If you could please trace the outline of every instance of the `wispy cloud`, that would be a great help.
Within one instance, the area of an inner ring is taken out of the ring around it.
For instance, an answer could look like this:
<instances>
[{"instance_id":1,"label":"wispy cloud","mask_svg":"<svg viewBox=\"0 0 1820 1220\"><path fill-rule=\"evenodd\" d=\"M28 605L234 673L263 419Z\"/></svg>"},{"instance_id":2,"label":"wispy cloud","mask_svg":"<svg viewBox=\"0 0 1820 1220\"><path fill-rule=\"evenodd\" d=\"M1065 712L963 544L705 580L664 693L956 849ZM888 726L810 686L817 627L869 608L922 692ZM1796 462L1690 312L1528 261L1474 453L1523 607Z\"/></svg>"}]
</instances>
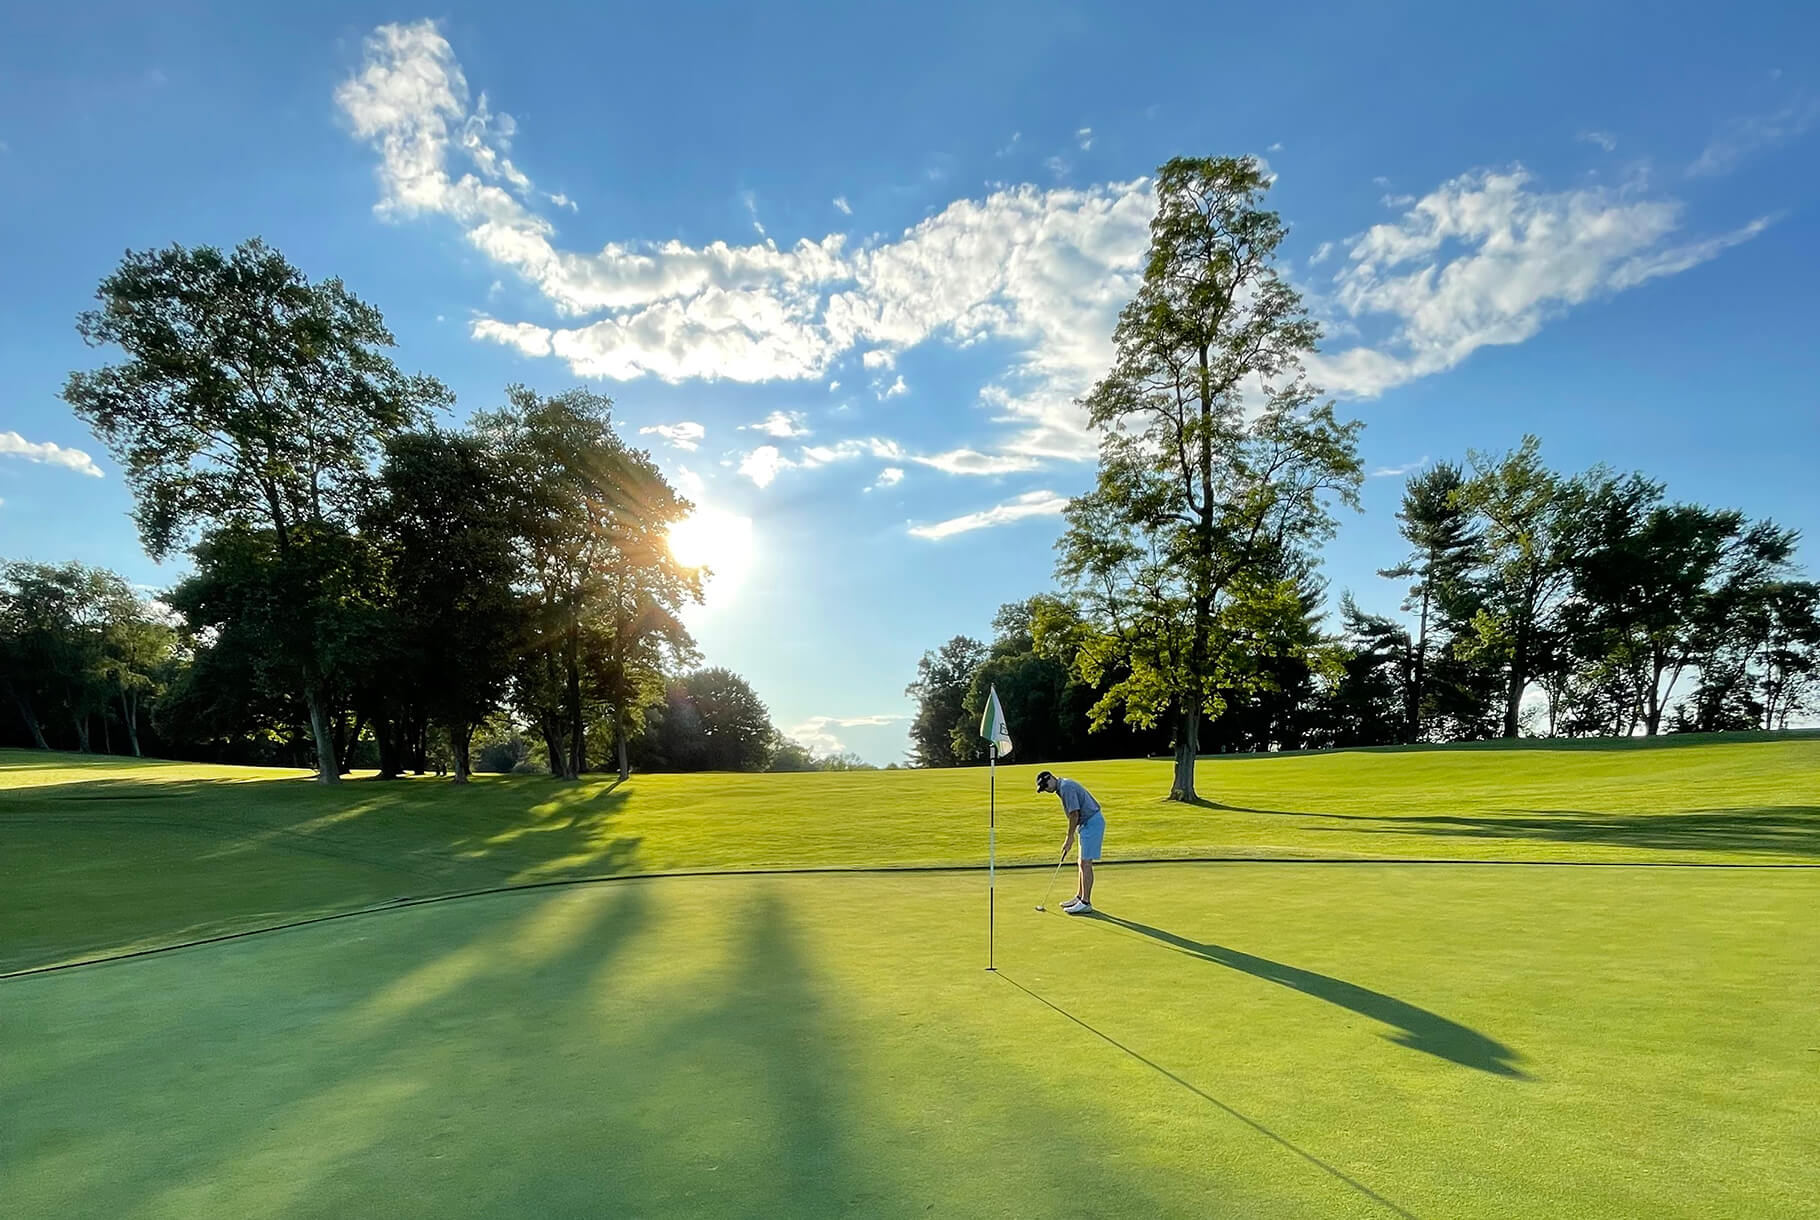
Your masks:
<instances>
[{"instance_id":1,"label":"wispy cloud","mask_svg":"<svg viewBox=\"0 0 1820 1220\"><path fill-rule=\"evenodd\" d=\"M809 435L810 431L805 424L805 414L800 411L785 412L780 410L773 412L763 420L753 424L740 426L740 430L750 430L759 431L776 438L787 439Z\"/></svg>"},{"instance_id":2,"label":"wispy cloud","mask_svg":"<svg viewBox=\"0 0 1820 1220\"><path fill-rule=\"evenodd\" d=\"M798 742L815 753L826 755L845 751L846 747L841 738L831 731L835 728L880 727L905 721L909 717L901 715L850 716L813 716L785 730L785 736Z\"/></svg>"},{"instance_id":3,"label":"wispy cloud","mask_svg":"<svg viewBox=\"0 0 1820 1220\"><path fill-rule=\"evenodd\" d=\"M1001 147L994 156L1001 158L1008 156L1014 151L1021 140L1021 132L1014 132L1005 146Z\"/></svg>"},{"instance_id":4,"label":"wispy cloud","mask_svg":"<svg viewBox=\"0 0 1820 1220\"><path fill-rule=\"evenodd\" d=\"M1773 112L1729 120L1685 172L1692 177L1714 176L1731 171L1749 157L1793 141L1805 133L1820 117L1820 99L1801 95Z\"/></svg>"},{"instance_id":5,"label":"wispy cloud","mask_svg":"<svg viewBox=\"0 0 1820 1220\"><path fill-rule=\"evenodd\" d=\"M1596 144L1608 152L1615 150L1617 143L1615 135L1607 131L1588 130L1580 133L1577 137L1578 141Z\"/></svg>"},{"instance_id":6,"label":"wispy cloud","mask_svg":"<svg viewBox=\"0 0 1820 1220\"><path fill-rule=\"evenodd\" d=\"M847 199L843 196L836 196L832 202L834 207L844 215L852 215L852 209Z\"/></svg>"},{"instance_id":7,"label":"wispy cloud","mask_svg":"<svg viewBox=\"0 0 1820 1220\"><path fill-rule=\"evenodd\" d=\"M937 541L961 533L1004 525L1035 516L1060 515L1067 507L1068 499L1050 491L1033 491L989 509L954 518L931 525L910 528L908 532L913 536Z\"/></svg>"},{"instance_id":8,"label":"wispy cloud","mask_svg":"<svg viewBox=\"0 0 1820 1220\"><path fill-rule=\"evenodd\" d=\"M705 429L703 425L692 421L683 421L672 425L658 425L639 428L640 434L654 434L661 437L672 446L680 450L694 451L705 436Z\"/></svg>"},{"instance_id":9,"label":"wispy cloud","mask_svg":"<svg viewBox=\"0 0 1820 1220\"><path fill-rule=\"evenodd\" d=\"M1418 459L1400 466L1391 467L1387 466L1380 467L1370 472L1370 477L1399 477L1426 466L1430 459L1425 455Z\"/></svg>"},{"instance_id":10,"label":"wispy cloud","mask_svg":"<svg viewBox=\"0 0 1820 1220\"><path fill-rule=\"evenodd\" d=\"M1093 144L1093 132L1091 127L1081 127L1075 134L1077 144L1082 151L1089 151Z\"/></svg>"},{"instance_id":11,"label":"wispy cloud","mask_svg":"<svg viewBox=\"0 0 1820 1220\"><path fill-rule=\"evenodd\" d=\"M1380 341L1316 356L1308 362L1313 381L1342 394L1368 398L1403 383L1453 368L1481 347L1521 343L1573 306L1691 268L1760 233L1771 221L1764 217L1724 234L1677 245L1671 240L1682 224L1683 205L1671 199L1650 199L1636 183L1623 188L1591 187L1552 193L1533 190L1531 175L1520 166L1505 171L1478 171L1446 182L1419 200L1397 221L1375 225L1347 244L1347 262L1334 278L1333 308L1348 322L1384 331Z\"/></svg>"},{"instance_id":12,"label":"wispy cloud","mask_svg":"<svg viewBox=\"0 0 1820 1220\"><path fill-rule=\"evenodd\" d=\"M31 462L59 466L87 476L100 478L105 476L87 452L49 442L31 442L15 431L0 432L0 455L19 457Z\"/></svg>"},{"instance_id":13,"label":"wispy cloud","mask_svg":"<svg viewBox=\"0 0 1820 1220\"><path fill-rule=\"evenodd\" d=\"M889 386L880 389L881 382L875 382L874 387L880 401L904 395L908 392L908 387L901 373Z\"/></svg>"},{"instance_id":14,"label":"wispy cloud","mask_svg":"<svg viewBox=\"0 0 1820 1220\"><path fill-rule=\"evenodd\" d=\"M1279 152L1283 150L1284 146L1282 142L1278 141L1269 145L1267 149L1268 152Z\"/></svg>"},{"instance_id":15,"label":"wispy cloud","mask_svg":"<svg viewBox=\"0 0 1820 1220\"><path fill-rule=\"evenodd\" d=\"M880 472L876 481L867 491L887 488L897 485L903 480L905 473L902 468L894 467L887 467Z\"/></svg>"},{"instance_id":16,"label":"wispy cloud","mask_svg":"<svg viewBox=\"0 0 1820 1220\"><path fill-rule=\"evenodd\" d=\"M862 359L863 366L868 369L890 369L895 367L895 357L893 353L884 349L874 349L864 353Z\"/></svg>"}]
</instances>

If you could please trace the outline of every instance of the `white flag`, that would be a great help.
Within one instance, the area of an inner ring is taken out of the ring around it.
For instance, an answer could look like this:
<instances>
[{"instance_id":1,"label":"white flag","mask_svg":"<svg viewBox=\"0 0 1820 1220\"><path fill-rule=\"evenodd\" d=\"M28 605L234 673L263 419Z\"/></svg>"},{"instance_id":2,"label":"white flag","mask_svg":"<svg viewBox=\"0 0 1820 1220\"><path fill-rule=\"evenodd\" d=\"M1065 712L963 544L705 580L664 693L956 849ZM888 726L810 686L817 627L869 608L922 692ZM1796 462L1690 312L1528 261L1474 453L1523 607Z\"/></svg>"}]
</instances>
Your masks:
<instances>
[{"instance_id":1,"label":"white flag","mask_svg":"<svg viewBox=\"0 0 1820 1220\"><path fill-rule=\"evenodd\" d=\"M997 753L1002 756L1011 752L1012 746L1002 709L994 686L989 688L989 695L983 715L979 735L997 745Z\"/></svg>"}]
</instances>

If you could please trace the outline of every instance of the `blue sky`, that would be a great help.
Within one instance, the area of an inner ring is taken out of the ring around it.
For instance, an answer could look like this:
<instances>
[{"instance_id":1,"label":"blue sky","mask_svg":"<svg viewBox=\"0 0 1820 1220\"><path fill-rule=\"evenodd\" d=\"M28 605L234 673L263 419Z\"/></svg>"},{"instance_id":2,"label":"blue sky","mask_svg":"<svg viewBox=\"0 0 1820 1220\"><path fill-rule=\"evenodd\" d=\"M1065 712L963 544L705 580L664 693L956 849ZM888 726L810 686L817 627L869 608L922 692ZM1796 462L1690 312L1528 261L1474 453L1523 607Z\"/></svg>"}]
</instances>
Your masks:
<instances>
[{"instance_id":1,"label":"blue sky","mask_svg":"<svg viewBox=\"0 0 1820 1220\"><path fill-rule=\"evenodd\" d=\"M68 372L107 358L82 346L73 321L126 249L266 238L314 278L338 275L387 317L402 368L436 373L458 393L455 419L497 404L514 380L550 392L585 383L614 398L618 421L705 510L704 544L727 568L691 620L707 658L751 679L780 726L822 749L847 747L878 763L902 758L916 658L956 633L984 637L997 605L1050 587L1061 502L1091 485L1093 446L1072 403L1105 367L1112 319L1134 285L1149 213L1148 176L1170 155L1258 154L1277 176L1269 201L1290 226L1281 264L1328 331L1312 373L1365 428L1361 450L1371 473L1511 446L1532 430L1558 470L1605 462L1667 480L1671 496L1740 508L1804 530L1803 560L1817 569L1820 343L1820 9L1796 4L1600 6L1031 4L723 6L176 5L11 6L0 29L0 556L102 563L154 588L182 573L143 557L119 470L57 395ZM1377 472L1324 557L1331 589L1388 612L1399 592L1372 573L1396 560L1397 475Z\"/></svg>"}]
</instances>

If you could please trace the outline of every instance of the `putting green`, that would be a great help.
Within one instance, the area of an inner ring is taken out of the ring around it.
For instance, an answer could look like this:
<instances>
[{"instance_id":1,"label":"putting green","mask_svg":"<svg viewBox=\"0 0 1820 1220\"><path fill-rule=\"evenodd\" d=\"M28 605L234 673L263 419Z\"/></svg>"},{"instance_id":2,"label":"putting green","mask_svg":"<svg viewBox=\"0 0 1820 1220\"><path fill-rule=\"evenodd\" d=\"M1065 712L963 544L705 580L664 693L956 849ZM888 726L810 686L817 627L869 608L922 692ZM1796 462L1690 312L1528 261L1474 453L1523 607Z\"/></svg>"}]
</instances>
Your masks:
<instances>
[{"instance_id":1,"label":"putting green","mask_svg":"<svg viewBox=\"0 0 1820 1220\"><path fill-rule=\"evenodd\" d=\"M1820 1197L1816 1106L1820 870L1274 863L1105 867L1098 896L1106 919L1034 914L1044 875L1000 877L998 976L984 972L984 877L966 874L648 879L460 899L0 984L0 1214L121 1216L788 1215L1777 1216L1811 1213Z\"/></svg>"}]
</instances>

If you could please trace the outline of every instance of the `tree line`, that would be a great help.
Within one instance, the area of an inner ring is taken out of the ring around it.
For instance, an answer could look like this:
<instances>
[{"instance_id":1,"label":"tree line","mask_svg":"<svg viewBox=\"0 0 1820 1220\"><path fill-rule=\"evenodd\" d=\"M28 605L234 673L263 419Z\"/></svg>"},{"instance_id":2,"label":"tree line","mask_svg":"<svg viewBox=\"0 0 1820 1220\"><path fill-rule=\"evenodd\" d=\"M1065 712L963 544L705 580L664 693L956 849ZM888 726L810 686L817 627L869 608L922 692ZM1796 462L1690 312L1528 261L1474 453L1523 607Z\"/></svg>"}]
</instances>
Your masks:
<instances>
[{"instance_id":1,"label":"tree line","mask_svg":"<svg viewBox=\"0 0 1820 1220\"><path fill-rule=\"evenodd\" d=\"M0 570L0 689L29 745L113 749L115 726L135 754L148 732L166 757L309 763L330 784L364 758L385 778L438 766L467 781L475 739L569 779L596 767L779 769L862 766L850 754L822 760L778 733L751 687L728 670L706 669L679 612L701 596L702 572L676 562L666 532L692 510L643 452L614 431L610 400L582 389L544 396L518 385L459 430L434 422L454 397L436 378L400 372L385 351L395 344L379 313L335 279L314 283L257 238L227 253L209 246L128 253L77 322L85 342L123 352L119 362L70 375L63 396L125 470L142 546L156 560L185 551L193 570L153 602L104 569L14 562Z\"/></svg>"},{"instance_id":2,"label":"tree line","mask_svg":"<svg viewBox=\"0 0 1820 1220\"><path fill-rule=\"evenodd\" d=\"M1002 608L991 644L960 636L923 656L913 683L912 758L921 765L957 765L982 758L977 726L987 687L997 685L1020 756L1032 761L1174 752L1173 800L1196 801L1193 761L1199 753L1515 737L1524 730L1567 736L1785 728L1820 696L1820 586L1800 576L1795 531L1733 511L1668 500L1663 483L1603 466L1569 476L1548 469L1533 435L1505 455L1471 452L1465 464L1443 462L1410 478L1397 519L1410 553L1380 576L1403 583L1405 620L1362 611L1348 591L1340 599L1338 632L1326 629L1319 549L1334 534L1336 509L1359 507L1358 421L1342 421L1306 377L1301 358L1315 350L1320 331L1273 265L1284 227L1261 203L1270 181L1254 158L1177 159L1160 168L1143 282L1116 325L1114 364L1082 402L1100 443L1096 486L1068 504L1056 569L1060 588Z\"/></svg>"}]
</instances>

